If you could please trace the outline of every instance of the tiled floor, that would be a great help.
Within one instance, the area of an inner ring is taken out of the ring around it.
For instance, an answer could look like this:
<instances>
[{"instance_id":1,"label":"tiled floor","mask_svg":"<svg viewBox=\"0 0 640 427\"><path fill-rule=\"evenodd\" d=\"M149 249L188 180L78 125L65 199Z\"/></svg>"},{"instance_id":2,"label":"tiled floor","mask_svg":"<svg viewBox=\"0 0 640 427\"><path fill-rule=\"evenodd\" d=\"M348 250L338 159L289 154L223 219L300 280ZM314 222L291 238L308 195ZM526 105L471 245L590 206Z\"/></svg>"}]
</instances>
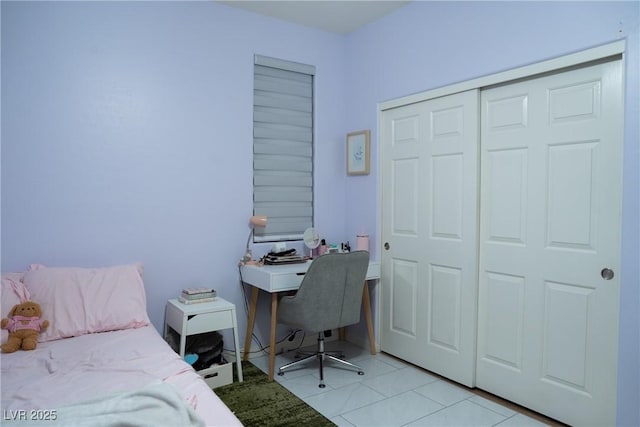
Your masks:
<instances>
[{"instance_id":1,"label":"tiled floor","mask_svg":"<svg viewBox=\"0 0 640 427\"><path fill-rule=\"evenodd\" d=\"M287 372L284 376L275 375L276 380L307 403L339 426L501 426L541 426L546 424L513 409L486 398L466 388L457 386L425 371L383 353L373 356L366 350L347 343L334 341L326 344L327 351L337 346L342 349L347 359L361 366L366 371L364 376L343 369L325 368L325 389L318 387L319 373L315 362L299 370ZM276 368L294 359L294 352L276 356ZM266 372L268 368L268 356L250 359L257 366Z\"/></svg>"}]
</instances>

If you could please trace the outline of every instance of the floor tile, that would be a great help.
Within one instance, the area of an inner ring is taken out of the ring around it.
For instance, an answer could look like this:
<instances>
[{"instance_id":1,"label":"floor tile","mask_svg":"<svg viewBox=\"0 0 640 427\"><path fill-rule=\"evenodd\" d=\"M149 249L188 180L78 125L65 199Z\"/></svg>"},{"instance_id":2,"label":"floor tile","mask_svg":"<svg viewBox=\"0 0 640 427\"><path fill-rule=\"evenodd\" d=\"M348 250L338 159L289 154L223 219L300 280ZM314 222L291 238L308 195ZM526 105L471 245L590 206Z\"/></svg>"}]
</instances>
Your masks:
<instances>
[{"instance_id":1,"label":"floor tile","mask_svg":"<svg viewBox=\"0 0 640 427\"><path fill-rule=\"evenodd\" d=\"M362 382L366 375L359 375L356 371L334 367L334 364L328 364L329 366L325 365L324 374L324 380L325 384L334 388L338 388L343 387L349 384L358 383ZM318 383L320 377L318 369L312 373Z\"/></svg>"},{"instance_id":2,"label":"floor tile","mask_svg":"<svg viewBox=\"0 0 640 427\"><path fill-rule=\"evenodd\" d=\"M419 369L412 367L406 367L386 374L380 375L363 381L363 383L387 397L391 397L435 381L437 378Z\"/></svg>"},{"instance_id":3,"label":"floor tile","mask_svg":"<svg viewBox=\"0 0 640 427\"><path fill-rule=\"evenodd\" d=\"M396 371L397 369L383 362L378 360L374 357L371 357L355 361L363 370L364 375L360 375L355 371L339 367L338 363L330 361L325 364L324 375L325 383L333 388L337 388L357 382L361 382L370 379L376 378L377 376ZM319 370L314 370L313 374L319 381Z\"/></svg>"},{"instance_id":4,"label":"floor tile","mask_svg":"<svg viewBox=\"0 0 640 427\"><path fill-rule=\"evenodd\" d=\"M284 377L278 375L278 368L286 364L296 360L294 353L284 353L286 354L277 355L275 359L274 378L277 382ZM311 374L317 367L312 360L308 365L304 365L298 369L285 372L288 379ZM251 359L251 363L252 363L264 372L268 373L269 360L268 356Z\"/></svg>"},{"instance_id":5,"label":"floor tile","mask_svg":"<svg viewBox=\"0 0 640 427\"><path fill-rule=\"evenodd\" d=\"M277 376L277 368L296 359L294 351L277 355L275 360L276 372L274 379L340 427L377 426L469 426L532 427L545 425L539 421L477 394L464 387L453 384L399 359L384 353L373 355L368 350L349 343L327 341L326 350L331 351L339 348L344 351L346 360L353 362L364 370L365 375L361 376L353 371L336 368L334 363L328 362L325 371L325 388L319 388L319 372L316 360L295 370L286 372L284 376ZM267 373L269 360L266 356L252 358L251 362L263 371ZM300 350L316 350L313 345Z\"/></svg>"},{"instance_id":6,"label":"floor tile","mask_svg":"<svg viewBox=\"0 0 640 427\"><path fill-rule=\"evenodd\" d=\"M380 360L398 369L404 368L411 365L401 360L389 355L385 353L379 352L381 353L376 354L375 357Z\"/></svg>"},{"instance_id":7,"label":"floor tile","mask_svg":"<svg viewBox=\"0 0 640 427\"><path fill-rule=\"evenodd\" d=\"M288 374L286 374L282 377L280 377L278 382L298 397L303 398L323 393L329 392L334 389L328 385L324 388L319 388L319 380L315 375L310 374L288 378Z\"/></svg>"},{"instance_id":8,"label":"floor tile","mask_svg":"<svg viewBox=\"0 0 640 427\"><path fill-rule=\"evenodd\" d=\"M441 380L438 380L426 385L416 388L415 391L420 394L445 406L448 406L473 396L473 393L470 392L461 387L453 385Z\"/></svg>"},{"instance_id":9,"label":"floor tile","mask_svg":"<svg viewBox=\"0 0 640 427\"><path fill-rule=\"evenodd\" d=\"M317 360L313 359L306 362L302 364L288 369L284 371L283 375L279 375L279 368L285 365L291 361L284 361L283 359L283 363L276 363L274 370L274 378L278 380L285 379L290 379L295 378L301 376L311 375L319 372L319 368Z\"/></svg>"},{"instance_id":10,"label":"floor tile","mask_svg":"<svg viewBox=\"0 0 640 427\"><path fill-rule=\"evenodd\" d=\"M384 360L375 356L371 356L366 358L360 359L356 359L352 360L352 363L355 363L363 369L365 373L365 377L370 378L376 377L380 375L386 374L397 370L398 368L388 363Z\"/></svg>"},{"instance_id":11,"label":"floor tile","mask_svg":"<svg viewBox=\"0 0 640 427\"><path fill-rule=\"evenodd\" d=\"M355 426L399 426L418 419L443 408L443 406L413 391L409 391L344 414L341 416Z\"/></svg>"},{"instance_id":12,"label":"floor tile","mask_svg":"<svg viewBox=\"0 0 640 427\"><path fill-rule=\"evenodd\" d=\"M340 416L338 416L330 419L330 421L337 425L339 427L355 427L355 426L347 421L347 420Z\"/></svg>"},{"instance_id":13,"label":"floor tile","mask_svg":"<svg viewBox=\"0 0 640 427\"><path fill-rule=\"evenodd\" d=\"M385 399L385 396L360 383L356 383L340 388L331 390L331 392L312 396L302 399L308 404L326 417L331 418L373 403Z\"/></svg>"},{"instance_id":14,"label":"floor tile","mask_svg":"<svg viewBox=\"0 0 640 427\"><path fill-rule=\"evenodd\" d=\"M325 351L330 352L341 352L347 360L362 357L367 355L371 356L370 351L368 350L350 343L341 341L331 341L325 343Z\"/></svg>"},{"instance_id":15,"label":"floor tile","mask_svg":"<svg viewBox=\"0 0 640 427\"><path fill-rule=\"evenodd\" d=\"M406 425L409 426L425 426L456 427L471 426L475 427L492 426L504 420L506 417L481 406L471 403L467 399L418 420Z\"/></svg>"}]
</instances>

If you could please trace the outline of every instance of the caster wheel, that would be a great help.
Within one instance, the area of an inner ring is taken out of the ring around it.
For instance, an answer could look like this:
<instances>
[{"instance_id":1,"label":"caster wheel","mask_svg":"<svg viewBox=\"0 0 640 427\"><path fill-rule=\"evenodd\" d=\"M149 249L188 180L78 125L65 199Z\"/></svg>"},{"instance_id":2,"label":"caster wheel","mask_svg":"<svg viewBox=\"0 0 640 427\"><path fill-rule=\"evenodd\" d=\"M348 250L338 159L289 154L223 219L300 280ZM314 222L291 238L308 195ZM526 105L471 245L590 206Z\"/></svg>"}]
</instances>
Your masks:
<instances>
[{"instance_id":1,"label":"caster wheel","mask_svg":"<svg viewBox=\"0 0 640 427\"><path fill-rule=\"evenodd\" d=\"M319 388L324 388L327 386L324 384L319 384Z\"/></svg>"},{"instance_id":2,"label":"caster wheel","mask_svg":"<svg viewBox=\"0 0 640 427\"><path fill-rule=\"evenodd\" d=\"M279 376L283 376L284 374L284 372L278 372L277 375Z\"/></svg>"},{"instance_id":3,"label":"caster wheel","mask_svg":"<svg viewBox=\"0 0 640 427\"><path fill-rule=\"evenodd\" d=\"M362 371L358 371L358 373L357 371L358 375L362 375L366 374Z\"/></svg>"}]
</instances>

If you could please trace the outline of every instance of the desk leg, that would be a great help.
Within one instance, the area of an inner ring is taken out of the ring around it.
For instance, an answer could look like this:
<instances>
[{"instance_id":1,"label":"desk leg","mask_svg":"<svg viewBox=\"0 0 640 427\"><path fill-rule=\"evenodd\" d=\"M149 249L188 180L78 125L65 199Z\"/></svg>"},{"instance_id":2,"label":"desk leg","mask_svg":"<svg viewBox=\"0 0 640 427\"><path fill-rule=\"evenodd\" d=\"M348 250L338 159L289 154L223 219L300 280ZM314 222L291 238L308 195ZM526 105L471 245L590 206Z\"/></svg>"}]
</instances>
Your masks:
<instances>
[{"instance_id":1,"label":"desk leg","mask_svg":"<svg viewBox=\"0 0 640 427\"><path fill-rule=\"evenodd\" d=\"M274 375L275 363L275 348L276 344L275 341L276 331L277 321L276 323L277 315L278 296L277 292L272 292L271 311L271 317L270 340L269 365L269 380L273 380Z\"/></svg>"},{"instance_id":2,"label":"desk leg","mask_svg":"<svg viewBox=\"0 0 640 427\"><path fill-rule=\"evenodd\" d=\"M251 345L253 331L258 298L259 288L252 286L250 303L249 314L244 347L243 358L244 361L247 361Z\"/></svg>"},{"instance_id":3,"label":"desk leg","mask_svg":"<svg viewBox=\"0 0 640 427\"><path fill-rule=\"evenodd\" d=\"M376 354L375 340L373 326L371 308L370 304L369 285L365 280L363 295L363 305L365 317L367 325L369 339L370 345L370 351L372 355Z\"/></svg>"}]
</instances>

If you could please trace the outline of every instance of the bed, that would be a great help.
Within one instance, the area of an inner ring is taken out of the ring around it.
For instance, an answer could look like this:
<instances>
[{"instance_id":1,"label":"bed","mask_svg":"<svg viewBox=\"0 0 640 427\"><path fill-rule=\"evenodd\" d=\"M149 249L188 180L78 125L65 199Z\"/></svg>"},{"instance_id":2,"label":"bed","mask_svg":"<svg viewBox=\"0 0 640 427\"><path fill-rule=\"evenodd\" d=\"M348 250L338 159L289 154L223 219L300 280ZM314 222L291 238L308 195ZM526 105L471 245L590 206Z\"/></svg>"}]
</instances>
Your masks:
<instances>
[{"instance_id":1,"label":"bed","mask_svg":"<svg viewBox=\"0 0 640 427\"><path fill-rule=\"evenodd\" d=\"M13 305L28 298L41 304L43 313L42 318L50 321L51 326L41 333L36 350L0 354L1 371L0 378L2 417L2 425L57 425L240 426L240 422L197 373L172 350L150 323L147 314L141 264L97 269L32 267L24 273L11 273L2 275L2 317L6 318ZM6 342L8 332L2 329L2 342Z\"/></svg>"}]
</instances>

